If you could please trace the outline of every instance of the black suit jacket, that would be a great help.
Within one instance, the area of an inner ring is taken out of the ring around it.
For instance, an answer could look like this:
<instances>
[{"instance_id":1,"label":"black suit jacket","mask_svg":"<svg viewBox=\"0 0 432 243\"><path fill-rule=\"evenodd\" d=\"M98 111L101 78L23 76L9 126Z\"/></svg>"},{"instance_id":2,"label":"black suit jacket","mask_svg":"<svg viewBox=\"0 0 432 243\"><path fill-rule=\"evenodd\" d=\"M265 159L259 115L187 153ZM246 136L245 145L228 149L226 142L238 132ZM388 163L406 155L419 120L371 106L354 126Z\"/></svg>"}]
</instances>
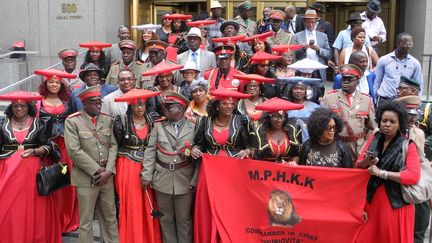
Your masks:
<instances>
[{"instance_id":1,"label":"black suit jacket","mask_svg":"<svg viewBox=\"0 0 432 243\"><path fill-rule=\"evenodd\" d=\"M324 19L320 18L319 22L318 20L318 26L317 24L316 30L322 32L326 34L329 42L330 47L332 47L335 39L333 28L329 22Z\"/></svg>"},{"instance_id":2,"label":"black suit jacket","mask_svg":"<svg viewBox=\"0 0 432 243\"><path fill-rule=\"evenodd\" d=\"M304 27L304 23L303 16L297 14L295 20L295 24L296 22L295 26L296 30L295 29L296 33L297 33L304 30L305 29Z\"/></svg>"}]
</instances>

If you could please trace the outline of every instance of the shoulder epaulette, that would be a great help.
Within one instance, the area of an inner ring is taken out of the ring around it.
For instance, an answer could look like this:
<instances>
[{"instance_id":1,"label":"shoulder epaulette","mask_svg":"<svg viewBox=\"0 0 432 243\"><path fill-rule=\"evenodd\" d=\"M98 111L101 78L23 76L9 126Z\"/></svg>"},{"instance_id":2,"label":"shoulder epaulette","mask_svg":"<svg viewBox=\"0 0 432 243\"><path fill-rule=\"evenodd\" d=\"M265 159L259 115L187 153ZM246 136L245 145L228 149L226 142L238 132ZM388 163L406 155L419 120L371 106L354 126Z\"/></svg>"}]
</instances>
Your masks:
<instances>
[{"instance_id":1,"label":"shoulder epaulette","mask_svg":"<svg viewBox=\"0 0 432 243\"><path fill-rule=\"evenodd\" d=\"M136 64L141 65L145 64L143 63L145 62L142 62L138 60L137 59Z\"/></svg>"},{"instance_id":2,"label":"shoulder epaulette","mask_svg":"<svg viewBox=\"0 0 432 243\"><path fill-rule=\"evenodd\" d=\"M102 112L98 113L101 115L109 116L110 118L110 115L106 113Z\"/></svg>"},{"instance_id":3,"label":"shoulder epaulette","mask_svg":"<svg viewBox=\"0 0 432 243\"><path fill-rule=\"evenodd\" d=\"M326 93L329 94L335 93L339 90L331 90Z\"/></svg>"},{"instance_id":4,"label":"shoulder epaulette","mask_svg":"<svg viewBox=\"0 0 432 243\"><path fill-rule=\"evenodd\" d=\"M367 93L361 92L361 94L369 97L371 96Z\"/></svg>"},{"instance_id":5,"label":"shoulder epaulette","mask_svg":"<svg viewBox=\"0 0 432 243\"><path fill-rule=\"evenodd\" d=\"M79 111L74 113L73 113L68 116L67 117L67 118L71 118L79 115L83 112Z\"/></svg>"},{"instance_id":6,"label":"shoulder epaulette","mask_svg":"<svg viewBox=\"0 0 432 243\"><path fill-rule=\"evenodd\" d=\"M159 118L153 121L156 123L159 123L164 121L167 120L166 117L162 117L160 118Z\"/></svg>"},{"instance_id":7,"label":"shoulder epaulette","mask_svg":"<svg viewBox=\"0 0 432 243\"><path fill-rule=\"evenodd\" d=\"M121 63L119 61L115 61L115 62L110 65L112 66L119 65Z\"/></svg>"}]
</instances>

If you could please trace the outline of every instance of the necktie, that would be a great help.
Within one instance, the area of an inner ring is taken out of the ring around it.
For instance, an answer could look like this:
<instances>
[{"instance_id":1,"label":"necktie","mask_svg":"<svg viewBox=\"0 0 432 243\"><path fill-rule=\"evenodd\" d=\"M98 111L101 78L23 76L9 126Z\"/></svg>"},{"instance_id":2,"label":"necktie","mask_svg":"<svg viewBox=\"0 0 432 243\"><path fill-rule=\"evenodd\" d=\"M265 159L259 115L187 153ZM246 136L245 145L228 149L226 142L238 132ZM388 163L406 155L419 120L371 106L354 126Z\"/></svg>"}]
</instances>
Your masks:
<instances>
[{"instance_id":1,"label":"necktie","mask_svg":"<svg viewBox=\"0 0 432 243\"><path fill-rule=\"evenodd\" d=\"M197 55L199 55L195 52L192 52L192 60L195 64L196 69L198 66Z\"/></svg>"},{"instance_id":2,"label":"necktie","mask_svg":"<svg viewBox=\"0 0 432 243\"><path fill-rule=\"evenodd\" d=\"M178 136L179 129L178 124L179 123L173 123L173 127L176 135Z\"/></svg>"},{"instance_id":3,"label":"necktie","mask_svg":"<svg viewBox=\"0 0 432 243\"><path fill-rule=\"evenodd\" d=\"M91 117L92 124L93 123L96 127L97 117Z\"/></svg>"},{"instance_id":4,"label":"necktie","mask_svg":"<svg viewBox=\"0 0 432 243\"><path fill-rule=\"evenodd\" d=\"M351 102L352 94L347 94L347 102L349 106L351 106Z\"/></svg>"}]
</instances>

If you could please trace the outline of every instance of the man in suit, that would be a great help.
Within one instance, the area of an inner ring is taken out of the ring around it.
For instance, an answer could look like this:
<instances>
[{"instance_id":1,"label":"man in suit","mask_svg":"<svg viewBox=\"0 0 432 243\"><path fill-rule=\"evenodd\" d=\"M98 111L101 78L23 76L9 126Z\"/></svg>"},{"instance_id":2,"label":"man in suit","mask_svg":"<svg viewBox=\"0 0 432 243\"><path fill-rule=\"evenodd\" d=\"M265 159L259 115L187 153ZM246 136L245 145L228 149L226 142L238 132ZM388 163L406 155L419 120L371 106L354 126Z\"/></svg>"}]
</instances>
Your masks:
<instances>
[{"instance_id":1,"label":"man in suit","mask_svg":"<svg viewBox=\"0 0 432 243\"><path fill-rule=\"evenodd\" d=\"M281 27L281 25L283 22L285 18L285 13L280 10L274 10L270 12L270 21L273 33L273 36L267 38L267 41L272 48L275 45L282 45L289 44L291 43L293 38L293 34L285 32Z\"/></svg>"},{"instance_id":2,"label":"man in suit","mask_svg":"<svg viewBox=\"0 0 432 243\"><path fill-rule=\"evenodd\" d=\"M177 63L184 66L186 63L190 63L194 64L196 68L201 72L198 77L202 77L202 73L206 70L210 68L216 68L216 59L214 53L208 51L204 49L200 49L200 45L203 40L200 29L193 26L189 31L185 38L189 47L189 50L177 56ZM178 84L184 80L175 80Z\"/></svg>"},{"instance_id":3,"label":"man in suit","mask_svg":"<svg viewBox=\"0 0 432 243\"><path fill-rule=\"evenodd\" d=\"M333 112L339 115L344 122L345 126L339 138L349 146L355 158L359 156L360 152L368 138L373 132L376 127L375 120L375 113L373 103L371 97L367 94L357 91L357 87L359 83L359 79L363 76L363 73L359 67L351 64L345 64L339 69L342 76L342 89L332 90L325 95L322 102L323 106L328 107Z\"/></svg>"},{"instance_id":4,"label":"man in suit","mask_svg":"<svg viewBox=\"0 0 432 243\"><path fill-rule=\"evenodd\" d=\"M306 57L313 60L318 61L324 65L326 65L327 61L331 56L330 48L326 34L315 30L316 22L318 18L315 10L307 10L303 18L306 29L294 35L294 43L303 45L303 48L296 52L297 60L300 60ZM326 73L325 69L319 70L320 77L323 82L326 80Z\"/></svg>"},{"instance_id":5,"label":"man in suit","mask_svg":"<svg viewBox=\"0 0 432 243\"><path fill-rule=\"evenodd\" d=\"M93 243L93 232L92 223L95 209L97 210L101 233L104 242L114 243L119 241L118 236L118 226L116 216L116 210L114 196L114 186L112 174L115 174L115 165L117 154L117 144L113 132L113 122L110 116L100 113L102 104L101 87L97 85L81 91L78 95L83 103L83 111L71 114L65 121L65 140L67 151L70 157L74 162L71 174L71 183L76 187L79 210L79 215L80 221L79 232L80 242L85 243Z\"/></svg>"},{"instance_id":6,"label":"man in suit","mask_svg":"<svg viewBox=\"0 0 432 243\"><path fill-rule=\"evenodd\" d=\"M117 87L112 85L108 85L104 84L100 85L100 78L102 77L103 71L96 65L92 63L88 63L85 67L79 74L80 79L84 81L85 84L71 92L71 96L70 100L71 100L72 111L77 112L75 111L80 111L83 109L83 105L81 101L77 96L79 93L87 88L92 86L99 85L101 90L101 96L104 97L109 94L118 89Z\"/></svg>"},{"instance_id":7,"label":"man in suit","mask_svg":"<svg viewBox=\"0 0 432 243\"><path fill-rule=\"evenodd\" d=\"M296 33L301 31L304 30L303 18L299 15L297 15L295 6L287 6L284 11L286 15L287 21L283 23L281 27L283 30L292 34L296 34Z\"/></svg>"},{"instance_id":8,"label":"man in suit","mask_svg":"<svg viewBox=\"0 0 432 243\"><path fill-rule=\"evenodd\" d=\"M312 9L316 11L319 18L316 25L315 29L326 34L329 42L330 48L333 45L335 36L334 35L334 31L332 25L322 17L322 14L325 14L325 7L321 4L317 2L316 2L307 8Z\"/></svg>"},{"instance_id":9,"label":"man in suit","mask_svg":"<svg viewBox=\"0 0 432 243\"><path fill-rule=\"evenodd\" d=\"M106 78L105 84L108 84L118 86L118 75L120 70L124 69L128 69L132 71L138 82L141 82L141 74L143 71L143 64L139 61L135 61L135 53L137 46L135 42L131 40L122 40L118 44L120 48L122 57L121 61L114 62L111 66L110 70Z\"/></svg>"},{"instance_id":10,"label":"man in suit","mask_svg":"<svg viewBox=\"0 0 432 243\"><path fill-rule=\"evenodd\" d=\"M151 133L148 145L144 154L144 165L141 174L142 185L145 190L151 184L155 192L160 212L164 215L160 219L164 242L192 243L193 237L192 209L194 194L194 190L196 186L198 167L191 161L190 154L191 146L194 140L194 133L195 125L184 117L185 110L189 103L187 98L175 92L167 91L165 94L165 106L167 120L156 123Z\"/></svg>"}]
</instances>

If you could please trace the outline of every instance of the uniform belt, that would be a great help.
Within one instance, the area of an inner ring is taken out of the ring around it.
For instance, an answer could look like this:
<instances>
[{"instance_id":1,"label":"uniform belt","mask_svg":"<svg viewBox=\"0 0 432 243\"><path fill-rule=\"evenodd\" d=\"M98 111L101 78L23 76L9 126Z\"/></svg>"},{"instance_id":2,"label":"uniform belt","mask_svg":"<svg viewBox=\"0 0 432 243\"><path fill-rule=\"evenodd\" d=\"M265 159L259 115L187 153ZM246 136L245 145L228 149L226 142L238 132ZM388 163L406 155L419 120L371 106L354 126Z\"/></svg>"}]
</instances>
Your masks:
<instances>
[{"instance_id":1,"label":"uniform belt","mask_svg":"<svg viewBox=\"0 0 432 243\"><path fill-rule=\"evenodd\" d=\"M101 167L106 167L108 160L101 160L96 162L98 163Z\"/></svg>"},{"instance_id":2,"label":"uniform belt","mask_svg":"<svg viewBox=\"0 0 432 243\"><path fill-rule=\"evenodd\" d=\"M340 136L339 139L343 142L353 142L359 140L360 138L364 138L366 134L365 132L361 132L361 133L353 135L354 136Z\"/></svg>"},{"instance_id":3,"label":"uniform belt","mask_svg":"<svg viewBox=\"0 0 432 243\"><path fill-rule=\"evenodd\" d=\"M124 145L125 148L133 150L143 150L147 147L145 146L134 146Z\"/></svg>"},{"instance_id":4,"label":"uniform belt","mask_svg":"<svg viewBox=\"0 0 432 243\"><path fill-rule=\"evenodd\" d=\"M25 150L28 149L35 149L39 147L37 144L25 144L23 145L3 145L3 150L8 151L15 151L21 149Z\"/></svg>"},{"instance_id":5,"label":"uniform belt","mask_svg":"<svg viewBox=\"0 0 432 243\"><path fill-rule=\"evenodd\" d=\"M183 168L191 164L188 160L178 163L167 163L163 162L158 159L156 159L156 162L162 167L172 171Z\"/></svg>"}]
</instances>

